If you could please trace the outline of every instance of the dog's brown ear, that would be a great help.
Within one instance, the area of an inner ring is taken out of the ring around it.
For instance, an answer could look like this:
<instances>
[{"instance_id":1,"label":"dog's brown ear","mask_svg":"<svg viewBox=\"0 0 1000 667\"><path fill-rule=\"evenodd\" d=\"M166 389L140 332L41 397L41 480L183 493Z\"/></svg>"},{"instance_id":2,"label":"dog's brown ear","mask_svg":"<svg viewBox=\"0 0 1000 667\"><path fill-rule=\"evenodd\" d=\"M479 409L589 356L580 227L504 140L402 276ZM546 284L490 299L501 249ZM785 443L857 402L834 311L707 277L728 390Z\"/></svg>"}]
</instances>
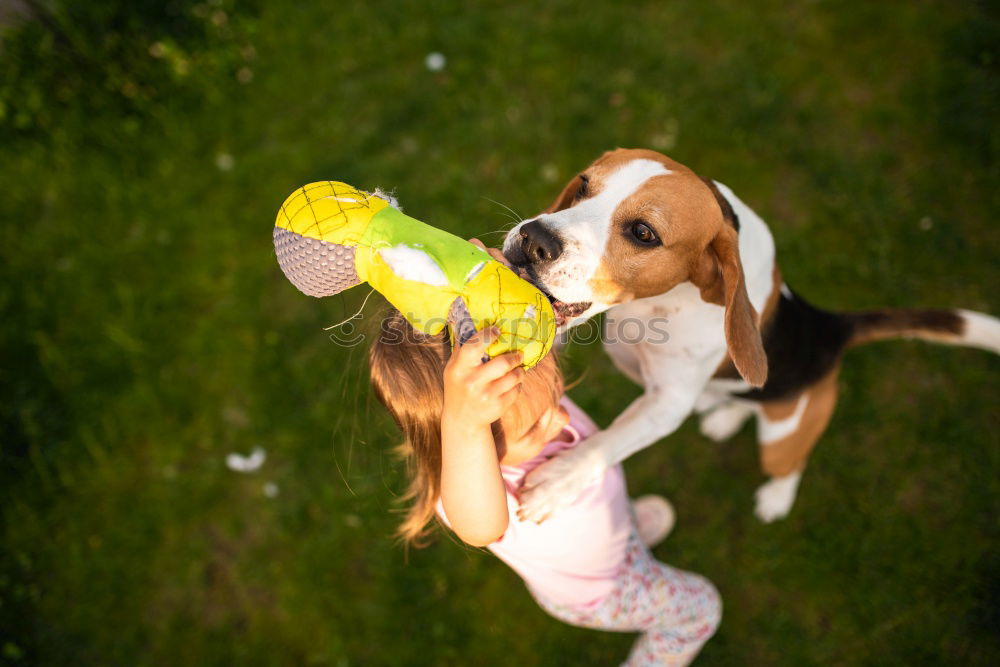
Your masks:
<instances>
[{"instance_id":1,"label":"dog's brown ear","mask_svg":"<svg viewBox=\"0 0 1000 667\"><path fill-rule=\"evenodd\" d=\"M768 376L768 365L757 323L757 314L749 300L746 289L744 275L739 255L737 231L728 225L724 225L711 244L720 262L724 287L725 323L725 333L729 355L738 371L745 381L755 387L763 386Z\"/></svg>"},{"instance_id":2,"label":"dog's brown ear","mask_svg":"<svg viewBox=\"0 0 1000 667\"><path fill-rule=\"evenodd\" d=\"M543 213L550 214L569 208L574 203L577 194L580 190L583 183L581 177L578 175L570 180L561 193Z\"/></svg>"}]
</instances>

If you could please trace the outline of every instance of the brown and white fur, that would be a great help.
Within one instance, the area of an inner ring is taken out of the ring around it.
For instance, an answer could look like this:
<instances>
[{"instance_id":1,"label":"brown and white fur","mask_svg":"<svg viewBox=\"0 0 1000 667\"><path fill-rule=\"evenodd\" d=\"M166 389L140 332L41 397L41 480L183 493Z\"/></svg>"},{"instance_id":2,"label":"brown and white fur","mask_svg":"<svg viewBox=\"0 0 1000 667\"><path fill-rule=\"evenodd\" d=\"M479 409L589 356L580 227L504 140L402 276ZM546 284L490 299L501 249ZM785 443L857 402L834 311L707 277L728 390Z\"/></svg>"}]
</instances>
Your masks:
<instances>
[{"instance_id":1,"label":"brown and white fur","mask_svg":"<svg viewBox=\"0 0 1000 667\"><path fill-rule=\"evenodd\" d=\"M853 313L833 313L811 307L783 283L768 225L724 185L698 177L692 170L654 151L618 149L605 154L572 180L543 214L515 226L505 238L503 254L551 296L566 329L610 308L605 323L666 321L669 337L647 336L638 342L621 336L606 336L605 350L624 374L644 387L644 392L606 430L596 433L579 446L533 470L521 494L521 516L539 521L573 498L603 470L676 430L693 410L701 415L701 432L719 442L735 434L749 417L756 416L761 467L770 480L756 491L756 515L766 523L789 514L809 453L827 426L837 401L837 375L844 350L856 345L885 338L910 337L1000 352L1000 319L965 310L887 310Z\"/></svg>"}]
</instances>

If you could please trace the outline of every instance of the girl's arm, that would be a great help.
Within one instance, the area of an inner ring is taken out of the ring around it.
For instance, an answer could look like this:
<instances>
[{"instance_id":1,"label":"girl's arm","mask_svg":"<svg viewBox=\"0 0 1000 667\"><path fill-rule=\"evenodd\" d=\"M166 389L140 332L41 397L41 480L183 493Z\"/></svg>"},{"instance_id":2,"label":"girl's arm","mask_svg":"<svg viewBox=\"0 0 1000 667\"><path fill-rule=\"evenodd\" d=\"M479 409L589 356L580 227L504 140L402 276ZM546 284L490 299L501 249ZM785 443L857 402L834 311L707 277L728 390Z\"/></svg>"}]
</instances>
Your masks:
<instances>
[{"instance_id":1,"label":"girl's arm","mask_svg":"<svg viewBox=\"0 0 1000 667\"><path fill-rule=\"evenodd\" d=\"M442 444L441 498L445 513L454 532L465 542L474 546L485 546L502 537L508 525L506 493L501 474L491 426L517 398L524 373L519 352L506 353L485 363L481 361L488 344L498 335L494 329L488 329L477 334L454 352L445 369L444 380L444 406L441 423Z\"/></svg>"}]
</instances>

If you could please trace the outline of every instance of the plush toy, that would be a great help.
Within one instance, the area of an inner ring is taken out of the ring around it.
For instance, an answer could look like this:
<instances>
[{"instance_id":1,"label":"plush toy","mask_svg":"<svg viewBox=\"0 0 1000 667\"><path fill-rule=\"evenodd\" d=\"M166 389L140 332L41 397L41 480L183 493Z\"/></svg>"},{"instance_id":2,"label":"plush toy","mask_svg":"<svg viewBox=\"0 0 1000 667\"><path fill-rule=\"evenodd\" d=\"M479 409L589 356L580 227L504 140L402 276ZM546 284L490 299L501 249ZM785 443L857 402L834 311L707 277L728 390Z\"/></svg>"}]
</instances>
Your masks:
<instances>
[{"instance_id":1,"label":"plush toy","mask_svg":"<svg viewBox=\"0 0 1000 667\"><path fill-rule=\"evenodd\" d=\"M407 216L392 206L385 195L366 193L343 183L324 180L296 189L280 207L273 235L278 262L288 279L305 294L322 298L366 281L400 311L414 328L426 334L437 334L448 324L452 326L453 340L463 343L478 329L493 325L501 332L486 351L491 357L512 350L522 350L524 367L532 367L550 350L555 334L555 319L549 298L483 250L455 236Z\"/></svg>"}]
</instances>

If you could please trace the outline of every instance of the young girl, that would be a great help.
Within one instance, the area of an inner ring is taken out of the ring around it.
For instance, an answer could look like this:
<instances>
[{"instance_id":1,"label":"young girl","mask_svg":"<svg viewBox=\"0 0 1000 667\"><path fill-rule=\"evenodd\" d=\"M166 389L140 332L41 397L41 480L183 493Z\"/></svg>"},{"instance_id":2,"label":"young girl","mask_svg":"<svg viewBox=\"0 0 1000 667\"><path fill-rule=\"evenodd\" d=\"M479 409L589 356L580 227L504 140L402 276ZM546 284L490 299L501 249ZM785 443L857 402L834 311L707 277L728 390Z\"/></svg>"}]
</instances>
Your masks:
<instances>
[{"instance_id":1,"label":"young girl","mask_svg":"<svg viewBox=\"0 0 1000 667\"><path fill-rule=\"evenodd\" d=\"M419 545L435 512L463 541L474 546L486 546L520 575L541 607L554 617L574 625L607 630L642 632L630 654L626 665L687 665L717 628L721 613L720 599L710 581L655 561L640 536L656 543L665 536L674 520L666 500L649 496L636 505L639 524L633 518L621 466L610 468L569 506L538 524L518 520L518 490L529 471L598 429L562 392L564 386L552 353L528 372L520 367L520 353L512 352L482 363L485 350L496 331L481 331L453 353L447 332L431 337L414 331L397 311L389 315L370 351L371 378L376 393L406 436L402 448L413 478L406 498L413 502L398 533L408 541Z\"/></svg>"}]
</instances>

